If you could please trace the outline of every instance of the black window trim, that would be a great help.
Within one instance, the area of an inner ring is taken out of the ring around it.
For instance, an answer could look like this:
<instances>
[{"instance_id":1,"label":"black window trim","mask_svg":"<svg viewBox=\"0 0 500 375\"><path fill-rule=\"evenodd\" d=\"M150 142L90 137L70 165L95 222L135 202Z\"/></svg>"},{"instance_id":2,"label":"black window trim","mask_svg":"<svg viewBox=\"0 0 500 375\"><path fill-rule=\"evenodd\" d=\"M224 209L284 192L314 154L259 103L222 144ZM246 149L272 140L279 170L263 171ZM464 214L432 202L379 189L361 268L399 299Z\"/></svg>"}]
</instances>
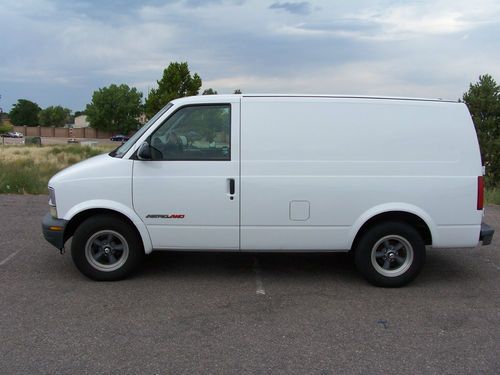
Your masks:
<instances>
[{"instance_id":1,"label":"black window trim","mask_svg":"<svg viewBox=\"0 0 500 375\"><path fill-rule=\"evenodd\" d=\"M232 131L232 102L221 102L219 103L194 103L182 105L169 115L146 139L149 144L152 135L172 117L179 111L186 108L193 107L223 106L229 106L229 118L230 122L229 131L229 158L227 159L166 159L155 160L153 159L147 161L160 162L194 161L209 162L228 162L232 161L232 137L231 139ZM137 153L140 147L138 147L133 154L130 159L139 160Z\"/></svg>"}]
</instances>

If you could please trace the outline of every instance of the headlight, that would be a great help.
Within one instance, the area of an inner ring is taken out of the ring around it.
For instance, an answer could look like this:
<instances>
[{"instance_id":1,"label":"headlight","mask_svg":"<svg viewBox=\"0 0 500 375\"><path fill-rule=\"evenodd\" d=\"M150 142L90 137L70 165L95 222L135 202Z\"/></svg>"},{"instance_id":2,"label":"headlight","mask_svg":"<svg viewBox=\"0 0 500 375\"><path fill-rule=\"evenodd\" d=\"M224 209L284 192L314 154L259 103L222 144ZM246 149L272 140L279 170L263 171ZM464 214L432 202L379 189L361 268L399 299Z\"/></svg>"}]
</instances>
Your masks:
<instances>
[{"instance_id":1,"label":"headlight","mask_svg":"<svg viewBox=\"0 0 500 375\"><path fill-rule=\"evenodd\" d=\"M49 200L48 205L49 203L49 209L50 213L53 218L57 218L57 211L56 204L55 191L53 188L49 187Z\"/></svg>"},{"instance_id":2,"label":"headlight","mask_svg":"<svg viewBox=\"0 0 500 375\"><path fill-rule=\"evenodd\" d=\"M48 188L49 192L49 202L48 202L50 206L56 206L55 190L51 187Z\"/></svg>"},{"instance_id":3,"label":"headlight","mask_svg":"<svg viewBox=\"0 0 500 375\"><path fill-rule=\"evenodd\" d=\"M54 219L57 219L58 218L57 214L57 210L56 206L49 206L49 211L51 215Z\"/></svg>"}]
</instances>

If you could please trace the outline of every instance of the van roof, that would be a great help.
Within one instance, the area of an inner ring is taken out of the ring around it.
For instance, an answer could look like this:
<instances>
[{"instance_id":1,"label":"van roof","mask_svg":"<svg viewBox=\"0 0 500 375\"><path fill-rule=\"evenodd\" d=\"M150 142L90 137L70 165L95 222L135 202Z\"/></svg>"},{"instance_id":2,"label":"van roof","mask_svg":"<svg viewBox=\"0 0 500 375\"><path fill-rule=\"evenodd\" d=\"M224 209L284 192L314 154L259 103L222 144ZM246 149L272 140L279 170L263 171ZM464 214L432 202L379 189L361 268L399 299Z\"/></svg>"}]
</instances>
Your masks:
<instances>
[{"instance_id":1,"label":"van roof","mask_svg":"<svg viewBox=\"0 0 500 375\"><path fill-rule=\"evenodd\" d=\"M408 97L386 96L379 96L357 95L347 95L335 94L331 95L325 94L241 94L241 96L256 97L314 97L337 98L343 98L366 99L375 99L398 100L403 100L426 101L451 102L456 102L456 101L441 99L443 98L426 98Z\"/></svg>"},{"instance_id":2,"label":"van roof","mask_svg":"<svg viewBox=\"0 0 500 375\"><path fill-rule=\"evenodd\" d=\"M279 98L283 97L298 98L302 97L307 98L328 98L351 99L373 99L386 100L409 101L441 102L450 103L458 103L458 100L448 100L440 98L426 98L408 97L386 96L378 96L356 95L341 95L319 94L224 94L220 95L214 95L196 96L196 98L205 99L213 98L215 100L219 100L223 98L250 97L262 97ZM176 101L184 99L183 97L175 100ZM194 96L189 98L195 98Z\"/></svg>"}]
</instances>

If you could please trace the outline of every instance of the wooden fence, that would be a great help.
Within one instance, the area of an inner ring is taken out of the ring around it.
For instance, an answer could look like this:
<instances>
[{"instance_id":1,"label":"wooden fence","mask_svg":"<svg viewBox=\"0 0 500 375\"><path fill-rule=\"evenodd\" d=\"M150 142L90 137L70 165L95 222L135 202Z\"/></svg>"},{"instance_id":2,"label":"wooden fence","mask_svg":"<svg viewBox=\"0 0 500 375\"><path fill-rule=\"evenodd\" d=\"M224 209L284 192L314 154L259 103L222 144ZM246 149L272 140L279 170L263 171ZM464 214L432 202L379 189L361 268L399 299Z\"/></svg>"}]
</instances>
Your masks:
<instances>
[{"instance_id":1,"label":"wooden fence","mask_svg":"<svg viewBox=\"0 0 500 375\"><path fill-rule=\"evenodd\" d=\"M66 128L46 127L42 127L14 126L14 131L23 133L26 136L54 137L69 138L81 138L104 139L109 139L113 135L109 132L101 131L90 127L84 128Z\"/></svg>"}]
</instances>

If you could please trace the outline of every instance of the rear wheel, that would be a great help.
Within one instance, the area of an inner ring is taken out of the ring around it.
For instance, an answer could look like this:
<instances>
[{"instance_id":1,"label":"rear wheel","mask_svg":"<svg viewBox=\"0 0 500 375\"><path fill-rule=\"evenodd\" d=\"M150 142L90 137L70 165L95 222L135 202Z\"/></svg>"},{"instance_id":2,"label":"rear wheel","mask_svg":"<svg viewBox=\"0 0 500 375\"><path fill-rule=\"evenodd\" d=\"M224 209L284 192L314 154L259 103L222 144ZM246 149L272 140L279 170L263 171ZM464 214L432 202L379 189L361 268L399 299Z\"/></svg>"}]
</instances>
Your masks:
<instances>
[{"instance_id":1,"label":"rear wheel","mask_svg":"<svg viewBox=\"0 0 500 375\"><path fill-rule=\"evenodd\" d=\"M71 252L73 260L76 266L83 274L92 279L100 281L109 281L122 279L129 275L138 265L142 259L144 254L143 247L139 237L135 229L128 223L119 217L111 215L98 215L90 218L84 221L77 229L73 237L71 248Z\"/></svg>"},{"instance_id":2,"label":"rear wheel","mask_svg":"<svg viewBox=\"0 0 500 375\"><path fill-rule=\"evenodd\" d=\"M357 268L364 278L374 285L386 287L399 287L405 285L414 279L420 272L425 262L425 245L423 239L415 228L405 223L391 222L385 222L377 225L369 229L362 236L355 250L355 260Z\"/></svg>"}]
</instances>

